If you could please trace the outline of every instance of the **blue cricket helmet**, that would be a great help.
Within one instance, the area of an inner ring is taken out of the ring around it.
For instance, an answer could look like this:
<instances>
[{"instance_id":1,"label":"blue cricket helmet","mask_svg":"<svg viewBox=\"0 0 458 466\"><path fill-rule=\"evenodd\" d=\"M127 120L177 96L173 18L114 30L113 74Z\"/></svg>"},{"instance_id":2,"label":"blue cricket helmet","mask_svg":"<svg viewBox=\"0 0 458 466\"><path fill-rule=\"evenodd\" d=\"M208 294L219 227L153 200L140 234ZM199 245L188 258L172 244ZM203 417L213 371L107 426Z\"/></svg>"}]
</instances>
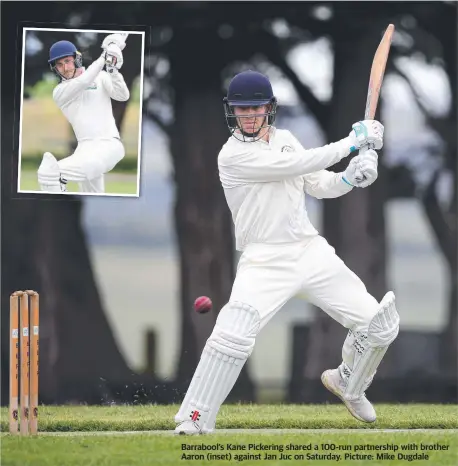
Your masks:
<instances>
[{"instance_id":1,"label":"blue cricket helmet","mask_svg":"<svg viewBox=\"0 0 458 466\"><path fill-rule=\"evenodd\" d=\"M258 136L262 128L268 128L274 125L277 107L277 100L273 93L272 87L268 78L259 72L248 70L236 75L231 81L229 85L227 95L223 100L227 124L230 132L238 139L244 142L252 142L261 138ZM264 114L267 125L264 124L256 133L246 133L240 128L234 113L233 107L258 107L256 106L269 105L268 111Z\"/></svg>"},{"instance_id":2,"label":"blue cricket helmet","mask_svg":"<svg viewBox=\"0 0 458 466\"><path fill-rule=\"evenodd\" d=\"M266 76L258 72L249 70L237 74L231 81L228 89L227 100L230 106L256 106L270 104L274 98L275 99L270 81Z\"/></svg>"},{"instance_id":3,"label":"blue cricket helmet","mask_svg":"<svg viewBox=\"0 0 458 466\"><path fill-rule=\"evenodd\" d=\"M52 71L60 78L63 79L63 76L56 70L55 65L56 60L69 56L73 56L75 60L75 68L79 68L82 67L82 55L77 49L75 45L69 41L64 40L56 42L52 45L49 51L49 57L48 62Z\"/></svg>"}]
</instances>

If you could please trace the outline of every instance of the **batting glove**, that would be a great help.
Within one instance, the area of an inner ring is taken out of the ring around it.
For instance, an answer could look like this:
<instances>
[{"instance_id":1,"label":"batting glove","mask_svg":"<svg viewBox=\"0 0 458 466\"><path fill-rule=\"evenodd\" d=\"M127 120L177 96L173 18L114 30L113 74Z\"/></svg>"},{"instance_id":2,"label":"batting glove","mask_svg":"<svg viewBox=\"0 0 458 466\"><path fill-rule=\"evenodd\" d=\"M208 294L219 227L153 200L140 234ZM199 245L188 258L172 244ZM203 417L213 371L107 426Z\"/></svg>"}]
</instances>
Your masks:
<instances>
[{"instance_id":1,"label":"batting glove","mask_svg":"<svg viewBox=\"0 0 458 466\"><path fill-rule=\"evenodd\" d=\"M102 43L101 48L105 50L106 51L109 45L113 43L119 47L121 51L124 50L125 46L126 46L124 38L118 34L114 33L116 34L111 34L106 37Z\"/></svg>"},{"instance_id":2,"label":"batting glove","mask_svg":"<svg viewBox=\"0 0 458 466\"><path fill-rule=\"evenodd\" d=\"M375 120L363 120L352 125L352 130L349 135L352 141L352 151L360 148L364 146L369 146L370 149L380 150L383 146L383 142L384 126L379 122Z\"/></svg>"},{"instance_id":3,"label":"batting glove","mask_svg":"<svg viewBox=\"0 0 458 466\"><path fill-rule=\"evenodd\" d=\"M117 74L119 69L123 66L123 56L121 50L116 44L112 43L112 44L108 45L107 49L105 53L105 61L107 72L111 74Z\"/></svg>"},{"instance_id":4,"label":"batting glove","mask_svg":"<svg viewBox=\"0 0 458 466\"><path fill-rule=\"evenodd\" d=\"M351 160L345 172L343 172L342 177L343 181L355 187L364 188L374 183L378 176L378 155L375 150L369 149L362 154L355 157Z\"/></svg>"}]
</instances>

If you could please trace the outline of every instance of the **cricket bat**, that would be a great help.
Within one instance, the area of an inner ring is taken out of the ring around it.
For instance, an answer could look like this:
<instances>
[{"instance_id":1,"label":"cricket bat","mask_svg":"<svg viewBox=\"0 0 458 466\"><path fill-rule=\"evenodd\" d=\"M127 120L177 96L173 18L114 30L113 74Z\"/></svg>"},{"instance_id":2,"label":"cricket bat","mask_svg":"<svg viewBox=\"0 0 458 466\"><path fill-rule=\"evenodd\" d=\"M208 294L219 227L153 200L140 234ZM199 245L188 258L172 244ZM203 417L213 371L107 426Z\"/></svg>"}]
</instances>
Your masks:
<instances>
[{"instance_id":1,"label":"cricket bat","mask_svg":"<svg viewBox=\"0 0 458 466\"><path fill-rule=\"evenodd\" d=\"M119 33L119 36L121 36L123 40L124 44L125 43L127 38L129 34L130 33Z\"/></svg>"},{"instance_id":2,"label":"cricket bat","mask_svg":"<svg viewBox=\"0 0 458 466\"><path fill-rule=\"evenodd\" d=\"M379 99L380 92L382 85L387 61L395 28L393 24L390 24L386 30L378 47L375 53L371 69L367 97L364 118L366 120L374 120ZM359 151L360 154L371 148L369 145L362 146ZM358 181L362 181L362 178L357 177Z\"/></svg>"}]
</instances>

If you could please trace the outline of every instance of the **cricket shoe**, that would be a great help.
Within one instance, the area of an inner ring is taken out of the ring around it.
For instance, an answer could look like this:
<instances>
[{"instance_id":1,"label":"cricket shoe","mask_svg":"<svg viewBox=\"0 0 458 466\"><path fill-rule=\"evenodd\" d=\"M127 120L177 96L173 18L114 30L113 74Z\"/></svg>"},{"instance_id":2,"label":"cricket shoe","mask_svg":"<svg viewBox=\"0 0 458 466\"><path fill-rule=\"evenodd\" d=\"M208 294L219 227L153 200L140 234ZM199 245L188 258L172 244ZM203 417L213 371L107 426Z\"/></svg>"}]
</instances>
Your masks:
<instances>
[{"instance_id":1,"label":"cricket shoe","mask_svg":"<svg viewBox=\"0 0 458 466\"><path fill-rule=\"evenodd\" d=\"M196 422L191 420L187 420L179 423L176 427L174 433L180 435L195 435L208 434L213 432L214 428L210 428L202 427Z\"/></svg>"},{"instance_id":2,"label":"cricket shoe","mask_svg":"<svg viewBox=\"0 0 458 466\"><path fill-rule=\"evenodd\" d=\"M189 420L187 420L178 424L175 429L175 434L182 435L199 435L203 433L202 430L197 422Z\"/></svg>"},{"instance_id":3,"label":"cricket shoe","mask_svg":"<svg viewBox=\"0 0 458 466\"><path fill-rule=\"evenodd\" d=\"M331 392L341 399L351 414L357 419L363 422L371 423L376 420L376 414L375 410L364 394L355 400L349 400L344 397L345 384L338 369L331 369L323 372L321 379L324 386Z\"/></svg>"}]
</instances>

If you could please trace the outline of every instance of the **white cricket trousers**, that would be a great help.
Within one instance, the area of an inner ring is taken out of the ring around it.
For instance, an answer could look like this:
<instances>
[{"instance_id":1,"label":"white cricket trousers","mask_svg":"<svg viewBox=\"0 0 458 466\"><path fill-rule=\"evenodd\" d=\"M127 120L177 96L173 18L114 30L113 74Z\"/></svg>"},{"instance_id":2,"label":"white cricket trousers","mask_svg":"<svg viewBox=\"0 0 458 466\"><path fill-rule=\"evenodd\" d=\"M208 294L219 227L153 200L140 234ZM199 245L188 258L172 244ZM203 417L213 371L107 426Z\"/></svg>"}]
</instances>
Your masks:
<instances>
[{"instance_id":1,"label":"white cricket trousers","mask_svg":"<svg viewBox=\"0 0 458 466\"><path fill-rule=\"evenodd\" d=\"M74 153L70 156L58 161L58 163L62 177L68 181L73 181L78 182L80 192L85 192L102 193L105 191L104 180L104 174L112 170L116 165L125 155L125 150L121 141L115 138L104 140L88 140L80 141Z\"/></svg>"},{"instance_id":2,"label":"white cricket trousers","mask_svg":"<svg viewBox=\"0 0 458 466\"><path fill-rule=\"evenodd\" d=\"M256 244L249 244L240 258L230 300L246 303L258 310L261 321L260 330L281 309L288 300L298 294L304 294L309 302L319 307L343 326L354 331L367 332L368 323L380 308L379 304L373 296L369 294L360 278L346 266L336 254L334 249L321 235L302 242L276 245Z\"/></svg>"}]
</instances>

